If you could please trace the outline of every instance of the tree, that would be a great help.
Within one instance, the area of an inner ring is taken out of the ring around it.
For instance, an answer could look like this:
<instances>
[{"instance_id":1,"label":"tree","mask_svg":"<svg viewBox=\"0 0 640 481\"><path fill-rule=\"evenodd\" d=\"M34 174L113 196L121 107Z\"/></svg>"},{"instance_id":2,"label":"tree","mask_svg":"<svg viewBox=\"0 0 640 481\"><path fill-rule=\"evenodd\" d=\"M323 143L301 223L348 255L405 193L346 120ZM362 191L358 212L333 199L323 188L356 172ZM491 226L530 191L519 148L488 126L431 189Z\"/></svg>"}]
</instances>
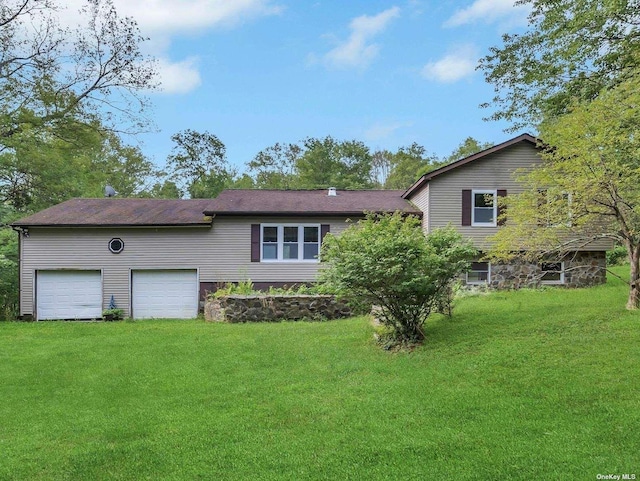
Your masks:
<instances>
[{"instance_id":1,"label":"tree","mask_svg":"<svg viewBox=\"0 0 640 481\"><path fill-rule=\"evenodd\" d=\"M173 181L167 180L162 181L164 182L157 182L149 189L142 191L139 195L139 197L151 198L172 199L178 199L182 198L183 194Z\"/></svg>"},{"instance_id":2,"label":"tree","mask_svg":"<svg viewBox=\"0 0 640 481\"><path fill-rule=\"evenodd\" d=\"M175 134L170 138L175 144L167 160L167 166L170 172L169 179L177 184L180 190L188 192L192 198L205 197L216 197L232 180L236 173L229 167L226 157L226 148L218 137L206 131L202 133L188 129Z\"/></svg>"},{"instance_id":3,"label":"tree","mask_svg":"<svg viewBox=\"0 0 640 481\"><path fill-rule=\"evenodd\" d=\"M640 307L640 188L640 75L635 75L611 88L602 90L595 99L578 101L571 106L566 114L545 121L539 129L546 145L542 152L543 162L541 166L521 176L528 188L520 195L507 197L507 225L497 234L493 257L504 258L514 255L515 251L527 250L532 257L554 254L560 256L570 251L578 250L590 242L600 239L611 239L625 246L631 267L630 287L627 308L634 309Z\"/></svg>"},{"instance_id":4,"label":"tree","mask_svg":"<svg viewBox=\"0 0 640 481\"><path fill-rule=\"evenodd\" d=\"M146 183L156 175L155 166L135 147L124 145L116 134L97 127L75 124L73 141L61 140L54 134L44 129L35 130L25 129L11 138L12 148L0 153L0 200L20 212L26 213L45 208L73 197L85 196L98 197L103 195L105 185L112 185L123 196L132 196L143 190Z\"/></svg>"},{"instance_id":5,"label":"tree","mask_svg":"<svg viewBox=\"0 0 640 481\"><path fill-rule=\"evenodd\" d=\"M142 53L139 46L146 40L140 35L136 22L128 17L119 17L111 0L87 0L78 18L84 23L74 29L62 28L58 16L65 3L55 0L8 0L0 5L0 142L3 148L12 148L8 140L28 130L56 131L60 123L67 126L70 122L119 130L125 126L138 131L147 121L144 114L147 101L142 94L155 86L155 63ZM100 116L101 122L96 124L96 115Z\"/></svg>"},{"instance_id":6,"label":"tree","mask_svg":"<svg viewBox=\"0 0 640 481\"><path fill-rule=\"evenodd\" d=\"M136 196L142 192L148 184L158 178L160 174L152 162L144 156L139 147L123 144L121 139L115 133L108 131L104 134L97 136L96 143L97 148L84 148L78 146L79 151L84 151L88 173L88 184L79 195L99 197L103 195L105 185L112 185L121 197L129 197Z\"/></svg>"},{"instance_id":7,"label":"tree","mask_svg":"<svg viewBox=\"0 0 640 481\"><path fill-rule=\"evenodd\" d=\"M17 236L10 228L0 228L0 320L14 320L18 314L19 308L18 255ZM18 217L10 207L0 204L0 225L5 226L18 218Z\"/></svg>"},{"instance_id":8,"label":"tree","mask_svg":"<svg viewBox=\"0 0 640 481\"><path fill-rule=\"evenodd\" d=\"M368 148L364 143L357 141L337 141L328 135L325 139L308 138L303 142L304 150L296 164L297 178L297 188L314 189L323 189L331 186L341 189L364 189L373 187L372 170L372 158Z\"/></svg>"},{"instance_id":9,"label":"tree","mask_svg":"<svg viewBox=\"0 0 640 481\"><path fill-rule=\"evenodd\" d=\"M448 164L467 157L493 146L493 143L489 142L482 143L469 136L448 156L442 159L442 165Z\"/></svg>"},{"instance_id":10,"label":"tree","mask_svg":"<svg viewBox=\"0 0 640 481\"><path fill-rule=\"evenodd\" d=\"M494 86L496 94L491 103L497 109L489 118L495 120L503 119L514 123L511 130L517 130L526 125L535 125L544 119L563 115L575 99L587 100L595 98L602 89L612 87L637 73L635 69L640 61L640 2L636 0L519 0L519 4L531 4L532 10L529 16L529 29L523 34L503 35L503 47L491 48L490 53L480 61L480 67L484 72L486 80Z\"/></svg>"},{"instance_id":11,"label":"tree","mask_svg":"<svg viewBox=\"0 0 640 481\"><path fill-rule=\"evenodd\" d=\"M391 155L391 166L389 174L384 184L384 189L407 189L423 175L428 172L438 167L439 163L435 155L428 156L426 149L422 146L414 142L410 147L400 147L396 153Z\"/></svg>"},{"instance_id":12,"label":"tree","mask_svg":"<svg viewBox=\"0 0 640 481\"><path fill-rule=\"evenodd\" d=\"M372 165L371 176L376 188L382 189L387 181L392 169L393 155L389 150L377 150L372 155Z\"/></svg>"},{"instance_id":13,"label":"tree","mask_svg":"<svg viewBox=\"0 0 640 481\"><path fill-rule=\"evenodd\" d=\"M289 189L293 188L296 182L296 173L297 165L302 153L302 148L296 144L283 144L277 143L259 152L254 159L247 164L249 171L254 173L256 188L273 189Z\"/></svg>"},{"instance_id":14,"label":"tree","mask_svg":"<svg viewBox=\"0 0 640 481\"><path fill-rule=\"evenodd\" d=\"M227 187L233 189L253 189L257 188L253 178L246 173L241 174L243 175L236 176L233 180Z\"/></svg>"},{"instance_id":15,"label":"tree","mask_svg":"<svg viewBox=\"0 0 640 481\"><path fill-rule=\"evenodd\" d=\"M405 217L399 212L394 214L382 215L369 214L366 219L350 226L338 236L328 235L323 242L321 259L329 264L321 273L321 282L335 292L380 307L379 317L382 323L390 329L393 340L399 343L414 343L424 340L423 324L446 290L452 279L468 268L476 250L452 228L438 229L424 236L419 218Z\"/></svg>"}]
</instances>

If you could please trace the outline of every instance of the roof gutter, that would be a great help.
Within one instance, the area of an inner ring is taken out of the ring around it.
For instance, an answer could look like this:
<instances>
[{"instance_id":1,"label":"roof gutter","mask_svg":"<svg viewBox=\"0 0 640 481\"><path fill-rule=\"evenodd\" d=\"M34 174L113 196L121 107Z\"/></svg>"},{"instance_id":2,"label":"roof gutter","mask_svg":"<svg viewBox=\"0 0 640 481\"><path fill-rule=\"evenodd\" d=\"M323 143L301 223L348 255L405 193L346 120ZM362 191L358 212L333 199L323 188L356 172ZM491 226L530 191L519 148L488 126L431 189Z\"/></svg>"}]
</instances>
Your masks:
<instances>
[{"instance_id":1,"label":"roof gutter","mask_svg":"<svg viewBox=\"0 0 640 481\"><path fill-rule=\"evenodd\" d=\"M211 212L205 211L205 215L218 216L250 216L273 217L333 217L356 216L365 216L367 211L352 211L348 212L344 211L338 212L322 212L310 211L304 212L294 211L269 212L253 211L241 211L221 212L219 211L215 214ZM406 211L398 209L396 210L377 210L372 212L381 214L386 213L400 212L407 215L413 215L422 217L423 213L420 211Z\"/></svg>"}]
</instances>

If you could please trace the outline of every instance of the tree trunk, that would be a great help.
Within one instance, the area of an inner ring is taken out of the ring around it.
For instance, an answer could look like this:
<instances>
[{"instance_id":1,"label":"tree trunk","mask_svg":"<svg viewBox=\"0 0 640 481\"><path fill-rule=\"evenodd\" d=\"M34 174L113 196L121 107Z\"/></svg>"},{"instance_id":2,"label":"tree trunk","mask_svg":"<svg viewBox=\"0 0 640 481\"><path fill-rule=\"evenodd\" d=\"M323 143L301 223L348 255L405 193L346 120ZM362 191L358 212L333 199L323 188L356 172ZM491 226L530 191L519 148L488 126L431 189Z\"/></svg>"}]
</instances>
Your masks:
<instances>
[{"instance_id":1,"label":"tree trunk","mask_svg":"<svg viewBox=\"0 0 640 481\"><path fill-rule=\"evenodd\" d=\"M628 300L626 308L630 310L634 310L640 308L640 245L627 245L627 250L629 255L630 265L630 282L629 280L630 287Z\"/></svg>"}]
</instances>

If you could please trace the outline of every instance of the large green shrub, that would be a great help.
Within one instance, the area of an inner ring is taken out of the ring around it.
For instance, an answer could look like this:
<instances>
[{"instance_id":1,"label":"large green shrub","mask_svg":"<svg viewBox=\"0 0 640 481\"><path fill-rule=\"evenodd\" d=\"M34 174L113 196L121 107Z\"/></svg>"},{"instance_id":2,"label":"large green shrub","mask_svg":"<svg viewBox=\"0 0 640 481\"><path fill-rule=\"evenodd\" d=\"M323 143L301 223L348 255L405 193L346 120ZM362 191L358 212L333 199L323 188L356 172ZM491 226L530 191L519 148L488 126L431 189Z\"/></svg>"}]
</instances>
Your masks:
<instances>
[{"instance_id":1,"label":"large green shrub","mask_svg":"<svg viewBox=\"0 0 640 481\"><path fill-rule=\"evenodd\" d=\"M328 267L321 272L320 281L342 295L377 306L378 318L390 331L394 341L400 343L415 343L424 339L423 325L429 314L448 293L448 286L455 277L469 268L469 263L476 253L470 242L466 241L451 227L438 229L424 236L419 219L397 213L385 215L369 215L363 220L349 227L338 236L327 235L322 245L322 260L328 262Z\"/></svg>"}]
</instances>

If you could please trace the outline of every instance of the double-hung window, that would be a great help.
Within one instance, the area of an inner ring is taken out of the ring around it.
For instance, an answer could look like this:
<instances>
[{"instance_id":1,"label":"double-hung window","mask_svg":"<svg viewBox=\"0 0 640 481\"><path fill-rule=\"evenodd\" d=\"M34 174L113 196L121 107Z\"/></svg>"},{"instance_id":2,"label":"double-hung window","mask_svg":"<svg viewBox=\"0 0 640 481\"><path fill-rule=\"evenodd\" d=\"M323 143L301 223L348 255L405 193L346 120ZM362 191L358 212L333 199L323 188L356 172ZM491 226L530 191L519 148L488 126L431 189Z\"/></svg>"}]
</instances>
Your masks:
<instances>
[{"instance_id":1,"label":"double-hung window","mask_svg":"<svg viewBox=\"0 0 640 481\"><path fill-rule=\"evenodd\" d=\"M320 225L314 224L261 224L261 261L317 262L320 249Z\"/></svg>"},{"instance_id":2,"label":"double-hung window","mask_svg":"<svg viewBox=\"0 0 640 481\"><path fill-rule=\"evenodd\" d=\"M497 190L472 190L472 221L471 225L478 227L495 227L497 224Z\"/></svg>"}]
</instances>

